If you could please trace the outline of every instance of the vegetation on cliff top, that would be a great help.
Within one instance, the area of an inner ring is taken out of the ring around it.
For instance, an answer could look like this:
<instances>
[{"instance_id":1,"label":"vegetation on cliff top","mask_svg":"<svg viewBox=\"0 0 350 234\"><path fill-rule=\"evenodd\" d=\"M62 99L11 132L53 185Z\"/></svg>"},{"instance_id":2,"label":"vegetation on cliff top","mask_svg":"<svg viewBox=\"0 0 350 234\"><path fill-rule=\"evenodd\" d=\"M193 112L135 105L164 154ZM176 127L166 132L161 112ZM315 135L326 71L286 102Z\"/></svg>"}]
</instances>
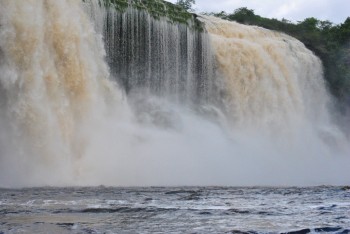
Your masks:
<instances>
[{"instance_id":1,"label":"vegetation on cliff top","mask_svg":"<svg viewBox=\"0 0 350 234\"><path fill-rule=\"evenodd\" d=\"M192 9L192 5L195 4L195 0L177 0L176 5L180 6L181 7L187 11L195 11Z\"/></svg>"},{"instance_id":2,"label":"vegetation on cliff top","mask_svg":"<svg viewBox=\"0 0 350 234\"><path fill-rule=\"evenodd\" d=\"M99 0L100 4L107 7L111 7L115 8L118 12L123 12L130 7L138 9L147 11L151 16L157 19L164 17L173 23L180 23L188 25L188 26L197 30L203 30L202 23L196 19L196 15L187 11L191 8L192 3L194 3L194 0L179 0L178 4L174 4L161 0Z\"/></svg>"},{"instance_id":3,"label":"vegetation on cliff top","mask_svg":"<svg viewBox=\"0 0 350 234\"><path fill-rule=\"evenodd\" d=\"M255 14L253 10L248 9L244 7L236 10L231 14L225 12L215 13L210 13L210 14L224 19L238 22L243 24L260 26L268 29L283 32L291 36L296 38L302 42L322 60L324 67L325 78L332 93L340 101L340 105L343 109L350 108L350 17L347 18L343 24L336 25L329 21L322 21L312 17L296 23L291 22L285 19L280 20L265 18Z\"/></svg>"}]
</instances>

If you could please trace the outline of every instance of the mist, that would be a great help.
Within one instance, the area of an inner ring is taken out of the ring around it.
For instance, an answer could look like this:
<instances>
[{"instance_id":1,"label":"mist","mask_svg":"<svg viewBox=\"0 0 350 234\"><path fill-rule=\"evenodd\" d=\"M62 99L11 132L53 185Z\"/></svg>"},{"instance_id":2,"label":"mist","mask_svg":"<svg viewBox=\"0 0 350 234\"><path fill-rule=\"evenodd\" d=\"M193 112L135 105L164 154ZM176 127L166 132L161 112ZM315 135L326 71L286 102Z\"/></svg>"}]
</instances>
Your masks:
<instances>
[{"instance_id":1,"label":"mist","mask_svg":"<svg viewBox=\"0 0 350 234\"><path fill-rule=\"evenodd\" d=\"M119 57L112 59L119 44L106 39L114 39L104 27L107 15L114 20L120 19L115 11L107 12L94 0L80 3L76 1L22 2L6 0L1 3L0 14L0 87L1 91L0 116L0 187L67 186L295 186L340 185L350 184L349 170L350 160L349 140L338 127L329 109L331 98L324 84L321 61L300 42L288 36L256 27L243 26L210 17L201 17L207 31L199 34L177 28L162 18L157 25L144 13L149 20L149 32L155 31L157 36L166 34L159 43L165 43L153 54L155 63L127 64L137 72L123 78L128 80L128 88L118 75ZM132 10L126 20L134 21L142 13ZM144 71L153 71L141 66L153 66L158 73L142 76ZM199 41L204 49L198 54L193 43ZM185 61L186 73L180 73L184 67L181 60L184 54L189 54ZM151 85L155 76L159 81L155 87ZM140 36L145 29L136 27ZM182 82L186 74L191 82ZM169 45L173 45L174 51L168 50ZM145 51L142 46L138 44L140 51ZM124 27L126 35L130 28ZM196 75L202 79L197 83ZM143 78L146 82L135 82ZM151 43L144 43L150 48ZM151 35L147 40L152 41Z\"/></svg>"}]
</instances>

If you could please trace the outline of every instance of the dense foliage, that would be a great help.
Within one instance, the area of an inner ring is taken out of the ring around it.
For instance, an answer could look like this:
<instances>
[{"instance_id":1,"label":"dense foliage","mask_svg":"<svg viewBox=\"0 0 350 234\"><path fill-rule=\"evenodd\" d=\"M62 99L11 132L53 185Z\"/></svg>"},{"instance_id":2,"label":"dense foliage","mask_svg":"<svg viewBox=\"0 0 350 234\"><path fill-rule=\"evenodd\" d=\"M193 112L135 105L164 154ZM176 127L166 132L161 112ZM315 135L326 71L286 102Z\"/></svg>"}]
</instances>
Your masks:
<instances>
[{"instance_id":1,"label":"dense foliage","mask_svg":"<svg viewBox=\"0 0 350 234\"><path fill-rule=\"evenodd\" d=\"M128 8L132 8L137 9L143 11L147 11L153 18L158 19L163 17L172 23L176 23L185 24L191 28L195 30L203 31L202 24L199 20L197 20L195 15L189 12L192 6L195 2L195 0L179 0L177 4L173 4L169 2L161 0L98 0L100 5L102 5L108 8L110 7L120 12L125 12ZM83 0L81 1L85 2L88 0Z\"/></svg>"},{"instance_id":2,"label":"dense foliage","mask_svg":"<svg viewBox=\"0 0 350 234\"><path fill-rule=\"evenodd\" d=\"M176 5L177 5L183 8L184 9L190 11L188 10L192 11L193 9L192 10L192 5L195 4L195 0L177 0Z\"/></svg>"},{"instance_id":3,"label":"dense foliage","mask_svg":"<svg viewBox=\"0 0 350 234\"><path fill-rule=\"evenodd\" d=\"M322 21L315 18L307 18L303 21L297 23L293 23L284 19L281 20L265 18L255 14L254 11L246 8L239 8L231 14L225 12L217 13L210 13L213 15L228 20L236 21L240 23L260 26L272 30L280 31L290 35L300 40L322 60L324 66L325 78L328 83L329 89L339 100L342 108L346 107L350 107L350 17L347 18L343 24L335 25L329 21Z\"/></svg>"}]
</instances>

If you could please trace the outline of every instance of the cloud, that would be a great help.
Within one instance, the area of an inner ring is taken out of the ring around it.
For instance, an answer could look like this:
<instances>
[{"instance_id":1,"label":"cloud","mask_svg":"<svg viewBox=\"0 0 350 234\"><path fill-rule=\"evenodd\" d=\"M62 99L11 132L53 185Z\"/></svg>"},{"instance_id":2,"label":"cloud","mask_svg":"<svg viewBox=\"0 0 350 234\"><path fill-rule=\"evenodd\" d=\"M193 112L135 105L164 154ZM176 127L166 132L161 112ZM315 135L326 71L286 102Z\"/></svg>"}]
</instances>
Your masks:
<instances>
[{"instance_id":1,"label":"cloud","mask_svg":"<svg viewBox=\"0 0 350 234\"><path fill-rule=\"evenodd\" d=\"M304 19L309 17L313 17L317 18L321 20L332 20L328 16L330 1L310 0L307 3L303 0L296 0L292 1L284 2L277 8L276 12L273 12L268 15L269 17L282 18L290 19L294 21L300 21Z\"/></svg>"}]
</instances>

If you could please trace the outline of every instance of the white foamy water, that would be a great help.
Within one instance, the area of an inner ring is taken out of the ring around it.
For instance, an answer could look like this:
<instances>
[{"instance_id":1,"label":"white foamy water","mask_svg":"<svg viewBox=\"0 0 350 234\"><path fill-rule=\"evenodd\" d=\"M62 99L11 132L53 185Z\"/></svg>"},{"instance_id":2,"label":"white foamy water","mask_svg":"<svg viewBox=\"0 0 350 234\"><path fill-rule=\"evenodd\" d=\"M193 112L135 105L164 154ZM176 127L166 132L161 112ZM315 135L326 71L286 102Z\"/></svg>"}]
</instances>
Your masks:
<instances>
[{"instance_id":1,"label":"white foamy water","mask_svg":"<svg viewBox=\"0 0 350 234\"><path fill-rule=\"evenodd\" d=\"M211 47L196 55L193 43L198 36L178 28L165 21L150 20L146 25L151 25L159 38L160 48L154 55L164 60L160 67L150 62L139 64L124 78L135 84L142 78L139 72L150 66L160 77L156 91L141 82L130 92L117 76L117 65L108 68L106 60L118 55L118 37L104 31L107 11L99 7L96 1L60 1L38 0L32 1L0 0L0 147L0 187L56 185L125 185L297 185L344 184L349 183L349 166L348 142L333 123L327 108L330 102L322 76L322 67L320 61L298 41L282 34L255 27L244 26L208 17L202 18L209 34L200 34L204 46ZM124 15L111 12L113 25L124 17L133 22L134 17L150 17L147 13L141 13L135 10L129 10ZM180 71L183 64L187 64L188 83L181 81L183 76L175 72L174 76L165 67ZM216 62L210 58L200 63L190 56L214 55ZM194 83L196 74L206 74L210 82ZM172 98L174 94L199 98L198 103L191 98ZM135 55L146 56L136 49L142 47L139 43L132 51ZM188 54L183 63L181 48ZM169 49L169 45L178 45L173 48L176 53ZM128 33L129 28L125 26L123 33ZM106 56L102 38L108 51ZM217 67L213 74L210 67ZM180 35L187 35L186 39L181 39ZM172 68L172 61L177 61Z\"/></svg>"},{"instance_id":2,"label":"white foamy water","mask_svg":"<svg viewBox=\"0 0 350 234\"><path fill-rule=\"evenodd\" d=\"M219 19L214 17L202 16L201 19L205 24L211 37L219 68L225 80L227 95L227 107L235 126L244 128L251 127L255 129L261 127L286 129L293 125L299 127L299 124L311 122L315 125L331 125L327 106L331 102L325 88L321 61L299 41L287 35L254 26L247 26Z\"/></svg>"}]
</instances>

